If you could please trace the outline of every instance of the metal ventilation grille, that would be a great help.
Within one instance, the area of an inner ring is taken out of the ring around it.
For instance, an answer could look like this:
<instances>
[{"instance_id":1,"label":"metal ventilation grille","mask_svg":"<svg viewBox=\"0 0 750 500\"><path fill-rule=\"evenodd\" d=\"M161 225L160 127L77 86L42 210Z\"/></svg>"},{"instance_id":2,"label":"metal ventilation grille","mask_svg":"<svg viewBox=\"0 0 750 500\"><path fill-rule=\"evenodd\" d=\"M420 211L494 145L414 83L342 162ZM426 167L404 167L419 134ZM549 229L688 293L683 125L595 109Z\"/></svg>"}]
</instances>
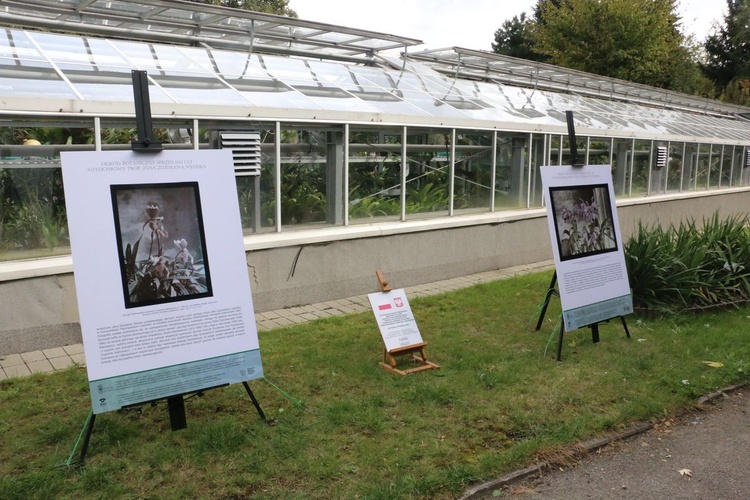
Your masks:
<instances>
[{"instance_id":1,"label":"metal ventilation grille","mask_svg":"<svg viewBox=\"0 0 750 500\"><path fill-rule=\"evenodd\" d=\"M668 152L667 147L661 146L656 148L656 161L655 168L662 168L666 166L668 161Z\"/></svg>"},{"instance_id":2,"label":"metal ventilation grille","mask_svg":"<svg viewBox=\"0 0 750 500\"><path fill-rule=\"evenodd\" d=\"M223 132L219 134L221 139L220 143L222 149L232 149L233 163L236 176L260 176L261 172L261 149L260 134L256 132L238 133L231 133Z\"/></svg>"}]
</instances>

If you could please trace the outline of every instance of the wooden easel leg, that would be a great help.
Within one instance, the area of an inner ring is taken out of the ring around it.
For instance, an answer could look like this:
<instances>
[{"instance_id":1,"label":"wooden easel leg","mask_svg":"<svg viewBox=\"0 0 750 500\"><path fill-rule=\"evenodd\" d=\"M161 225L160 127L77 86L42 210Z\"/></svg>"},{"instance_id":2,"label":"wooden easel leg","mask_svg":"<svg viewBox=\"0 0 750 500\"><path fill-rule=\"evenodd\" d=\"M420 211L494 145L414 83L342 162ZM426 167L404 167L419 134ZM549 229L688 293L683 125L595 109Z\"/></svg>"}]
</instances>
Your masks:
<instances>
[{"instance_id":1,"label":"wooden easel leg","mask_svg":"<svg viewBox=\"0 0 750 500\"><path fill-rule=\"evenodd\" d=\"M401 375L406 375L420 371L440 368L438 365L428 360L425 351L424 344L420 344L396 349L392 351L386 351L384 348L383 357L383 362L381 362L381 366L388 371ZM412 368L399 369L397 366L397 361L396 356L408 357L408 359L420 365Z\"/></svg>"}]
</instances>

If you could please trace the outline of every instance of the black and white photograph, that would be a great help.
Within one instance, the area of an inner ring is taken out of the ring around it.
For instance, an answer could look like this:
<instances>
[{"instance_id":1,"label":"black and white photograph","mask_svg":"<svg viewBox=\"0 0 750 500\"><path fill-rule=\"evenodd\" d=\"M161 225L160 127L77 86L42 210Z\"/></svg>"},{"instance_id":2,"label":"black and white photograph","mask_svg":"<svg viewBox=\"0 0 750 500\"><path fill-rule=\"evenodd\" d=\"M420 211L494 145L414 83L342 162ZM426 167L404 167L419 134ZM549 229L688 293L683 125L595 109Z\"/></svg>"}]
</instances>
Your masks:
<instances>
[{"instance_id":1,"label":"black and white photograph","mask_svg":"<svg viewBox=\"0 0 750 500\"><path fill-rule=\"evenodd\" d=\"M551 208L553 213L560 260L564 261L617 250L617 241L614 229L611 203L607 184L597 185L552 187L550 191Z\"/></svg>"},{"instance_id":2,"label":"black and white photograph","mask_svg":"<svg viewBox=\"0 0 750 500\"><path fill-rule=\"evenodd\" d=\"M129 308L212 296L212 291L202 218L198 182L159 184L121 185L110 185L121 269L125 307Z\"/></svg>"}]
</instances>

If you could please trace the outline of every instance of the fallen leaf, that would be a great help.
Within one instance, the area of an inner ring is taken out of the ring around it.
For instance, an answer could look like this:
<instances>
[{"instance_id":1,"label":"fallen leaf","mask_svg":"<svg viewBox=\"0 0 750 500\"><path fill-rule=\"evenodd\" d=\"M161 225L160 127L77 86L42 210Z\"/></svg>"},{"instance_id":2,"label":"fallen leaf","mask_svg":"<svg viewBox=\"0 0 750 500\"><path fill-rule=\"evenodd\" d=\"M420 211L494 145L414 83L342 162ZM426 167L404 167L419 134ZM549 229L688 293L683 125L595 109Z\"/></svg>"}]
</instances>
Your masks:
<instances>
[{"instance_id":1,"label":"fallen leaf","mask_svg":"<svg viewBox=\"0 0 750 500\"><path fill-rule=\"evenodd\" d=\"M681 476L685 476L692 477L692 471L689 469L684 468L686 469L681 469L678 471Z\"/></svg>"},{"instance_id":2,"label":"fallen leaf","mask_svg":"<svg viewBox=\"0 0 750 500\"><path fill-rule=\"evenodd\" d=\"M719 362L707 361L703 361L703 363L711 367L716 368L720 368L724 366L723 363Z\"/></svg>"}]
</instances>

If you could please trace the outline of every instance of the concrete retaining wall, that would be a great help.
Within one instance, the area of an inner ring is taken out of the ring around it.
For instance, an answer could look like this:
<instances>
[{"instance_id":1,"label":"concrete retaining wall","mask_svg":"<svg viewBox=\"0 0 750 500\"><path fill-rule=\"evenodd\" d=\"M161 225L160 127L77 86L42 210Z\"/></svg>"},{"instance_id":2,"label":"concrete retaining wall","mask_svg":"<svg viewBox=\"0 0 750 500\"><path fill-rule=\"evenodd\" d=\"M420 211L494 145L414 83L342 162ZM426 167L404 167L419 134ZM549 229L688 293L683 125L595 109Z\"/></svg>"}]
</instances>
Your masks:
<instances>
[{"instance_id":1,"label":"concrete retaining wall","mask_svg":"<svg viewBox=\"0 0 750 500\"><path fill-rule=\"evenodd\" d=\"M248 251L248 275L252 285L255 310L259 312L353 296L378 290L373 271L381 269L394 287L404 287L486 271L552 259L546 216L542 210L520 220L404 233ZM81 341L76 299L72 272L31 278L0 281L0 355L60 346ZM639 223L677 224L689 218L700 220L717 212L722 216L750 213L750 191L693 194L681 198L667 197L621 201L618 210L621 230L625 239L636 231Z\"/></svg>"}]
</instances>

